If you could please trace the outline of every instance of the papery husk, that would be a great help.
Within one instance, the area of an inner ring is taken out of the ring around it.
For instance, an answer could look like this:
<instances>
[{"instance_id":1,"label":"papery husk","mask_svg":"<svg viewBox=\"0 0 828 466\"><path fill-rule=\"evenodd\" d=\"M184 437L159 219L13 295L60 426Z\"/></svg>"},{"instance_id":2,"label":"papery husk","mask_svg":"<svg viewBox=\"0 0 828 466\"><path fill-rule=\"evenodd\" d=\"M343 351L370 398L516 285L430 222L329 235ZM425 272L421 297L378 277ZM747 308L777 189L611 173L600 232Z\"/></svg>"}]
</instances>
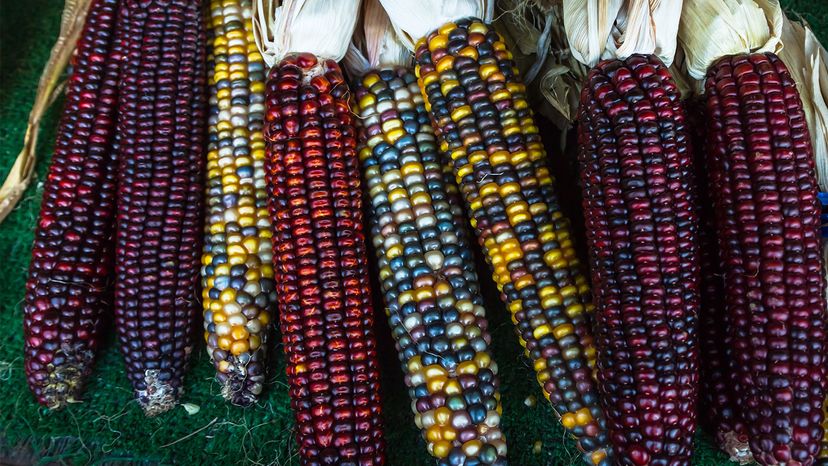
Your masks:
<instances>
[{"instance_id":1,"label":"papery husk","mask_svg":"<svg viewBox=\"0 0 828 466\"><path fill-rule=\"evenodd\" d=\"M589 66L595 66L601 59L625 59L634 54L655 54L668 66L672 63L677 45L676 32L681 10L682 0L563 0L563 13L566 30L573 55L581 62Z\"/></svg>"},{"instance_id":2,"label":"papery husk","mask_svg":"<svg viewBox=\"0 0 828 466\"><path fill-rule=\"evenodd\" d=\"M413 56L410 51L401 40L393 27L387 14L378 0L365 0L362 9L362 18L356 29L343 61L343 65L352 77L357 78L372 70L400 67L410 68Z\"/></svg>"},{"instance_id":3,"label":"papery husk","mask_svg":"<svg viewBox=\"0 0 828 466\"><path fill-rule=\"evenodd\" d=\"M828 104L828 61L828 54L808 26L784 17L781 36L784 48L779 54L797 85L811 138L815 160L816 172L820 191L828 192ZM828 239L823 238L824 267L828 270Z\"/></svg>"},{"instance_id":4,"label":"papery husk","mask_svg":"<svg viewBox=\"0 0 828 466\"><path fill-rule=\"evenodd\" d=\"M310 53L321 59L342 60L349 46L359 15L360 0L256 0L253 5L253 26L256 43L267 65L271 67L278 63L286 56L293 53Z\"/></svg>"},{"instance_id":5,"label":"papery husk","mask_svg":"<svg viewBox=\"0 0 828 466\"><path fill-rule=\"evenodd\" d=\"M817 177L821 191L828 192L828 107L826 103L828 99L828 55L808 26L788 19L784 17L781 37L784 47L779 55L788 68L797 86L802 103L812 142L816 164Z\"/></svg>"},{"instance_id":6,"label":"papery husk","mask_svg":"<svg viewBox=\"0 0 828 466\"><path fill-rule=\"evenodd\" d=\"M46 111L62 92L63 84L60 79L70 60L83 27L92 0L66 0L61 19L60 31L40 78L34 102L28 118L23 146L15 161L0 190L0 223L4 220L15 207L32 180L36 159L36 149L41 121Z\"/></svg>"},{"instance_id":7,"label":"papery husk","mask_svg":"<svg viewBox=\"0 0 828 466\"><path fill-rule=\"evenodd\" d=\"M564 28L563 9L559 2L544 2L521 0L503 0L497 4L503 11L498 17L497 25L512 44L518 62L527 72L539 64L537 76L530 89L541 97L535 108L561 130L565 131L569 129L577 116L581 87L589 69L574 57L568 45ZM538 45L545 42L547 47L540 51ZM541 39L548 33L548 40Z\"/></svg>"},{"instance_id":8,"label":"papery husk","mask_svg":"<svg viewBox=\"0 0 828 466\"><path fill-rule=\"evenodd\" d=\"M400 39L409 50L414 50L417 42L431 32L450 22L469 17L479 18L489 24L492 19L493 0L380 0L392 23Z\"/></svg>"},{"instance_id":9,"label":"papery husk","mask_svg":"<svg viewBox=\"0 0 828 466\"><path fill-rule=\"evenodd\" d=\"M679 47L676 51L675 57L673 62L669 68L671 75L676 83L681 96L685 100L703 94L703 81L694 79L687 73L686 64L686 58L682 49Z\"/></svg>"},{"instance_id":10,"label":"papery husk","mask_svg":"<svg viewBox=\"0 0 828 466\"><path fill-rule=\"evenodd\" d=\"M679 42L684 51L686 58L685 66L689 75L695 79L702 80L709 66L722 57L730 55L758 52L770 52L777 53L781 50L782 12L778 0L689 0L684 2L678 33Z\"/></svg>"}]
</instances>

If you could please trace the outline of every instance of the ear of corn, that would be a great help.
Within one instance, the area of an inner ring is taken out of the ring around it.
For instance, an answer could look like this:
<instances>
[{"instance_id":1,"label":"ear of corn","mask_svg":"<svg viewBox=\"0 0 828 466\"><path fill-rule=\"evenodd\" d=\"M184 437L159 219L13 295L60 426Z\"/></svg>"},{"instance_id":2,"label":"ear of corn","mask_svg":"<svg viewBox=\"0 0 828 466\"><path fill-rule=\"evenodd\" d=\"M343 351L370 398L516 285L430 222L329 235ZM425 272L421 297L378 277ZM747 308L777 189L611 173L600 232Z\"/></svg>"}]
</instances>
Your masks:
<instances>
[{"instance_id":1,"label":"ear of corn","mask_svg":"<svg viewBox=\"0 0 828 466\"><path fill-rule=\"evenodd\" d=\"M684 112L677 87L662 62L655 55L633 55L625 60L605 60L590 71L582 91L579 115L579 156L584 197L584 210L596 306L595 323L598 354L598 378L611 441L619 464L689 464L692 453L698 379L696 325L699 303L699 266L697 244L698 218L696 212L692 157Z\"/></svg>"},{"instance_id":2,"label":"ear of corn","mask_svg":"<svg viewBox=\"0 0 828 466\"><path fill-rule=\"evenodd\" d=\"M685 105L692 144L696 187L699 222L698 242L701 276L699 320L700 391L699 402L700 421L714 434L718 446L729 455L732 461L747 464L753 461L748 444L747 428L742 419L736 388L736 372L731 347L730 322L725 303L725 293L721 262L716 238L715 219L711 195L708 191L708 176L705 157L705 112L703 99L687 99Z\"/></svg>"},{"instance_id":3,"label":"ear of corn","mask_svg":"<svg viewBox=\"0 0 828 466\"><path fill-rule=\"evenodd\" d=\"M384 459L378 368L361 212L361 193L354 123L348 102L348 87L336 62L328 60L321 61L309 54L295 54L287 57L271 69L266 86L266 111L264 131L267 144L266 166L271 218L274 226L273 255L283 343L287 359L287 371L292 406L296 418L300 457L305 464L381 464Z\"/></svg>"},{"instance_id":4,"label":"ear of corn","mask_svg":"<svg viewBox=\"0 0 828 466\"><path fill-rule=\"evenodd\" d=\"M254 403L263 388L265 376L265 356L271 312L271 305L275 305L271 247L271 225L267 210L267 197L264 168L264 141L262 133L264 106L264 63L253 39L252 24L252 6L250 0L213 0L210 4L214 69L211 84L216 91L211 97L212 112L209 129L210 147L208 151L206 198L207 216L205 228L206 233L202 266L202 299L204 311L204 327L208 353L215 365L223 396L234 404L247 405Z\"/></svg>"},{"instance_id":5,"label":"ear of corn","mask_svg":"<svg viewBox=\"0 0 828 466\"><path fill-rule=\"evenodd\" d=\"M452 174L443 169L435 138L414 74L402 68L368 72L361 80L355 92L362 126L360 156L368 197L371 201L370 220L389 320L411 397L416 422L426 440L429 453L438 458L438 464L506 464L506 443L500 428L501 407L496 365L488 350L490 337L462 209L462 202Z\"/></svg>"},{"instance_id":6,"label":"ear of corn","mask_svg":"<svg viewBox=\"0 0 828 466\"><path fill-rule=\"evenodd\" d=\"M84 381L91 371L96 350L99 344L101 325L110 302L109 275L112 267L116 153L113 147L116 126L117 86L121 55L116 38L117 0L96 0L92 4L76 47L72 73L66 84L66 102L49 171L44 184L44 193L33 246L24 306L25 366L28 383L39 403L54 409L79 398Z\"/></svg>"},{"instance_id":7,"label":"ear of corn","mask_svg":"<svg viewBox=\"0 0 828 466\"><path fill-rule=\"evenodd\" d=\"M468 19L445 25L419 42L416 51L417 75L442 151L447 154L468 209L472 223L527 354L532 361L540 384L568 432L574 436L590 464L610 465L604 421L592 376L595 354L588 323L591 308L589 287L573 248L568 222L559 209L553 180L545 164L546 156L512 57L499 35L478 19Z\"/></svg>"},{"instance_id":8,"label":"ear of corn","mask_svg":"<svg viewBox=\"0 0 828 466\"><path fill-rule=\"evenodd\" d=\"M171 408L182 391L182 379L192 348L198 309L197 292L203 193L203 145L206 119L205 34L199 0L125 0L120 11L126 18L125 60L121 81L118 131L120 138L118 184L115 310L117 327L129 377L139 402L149 416Z\"/></svg>"},{"instance_id":9,"label":"ear of corn","mask_svg":"<svg viewBox=\"0 0 828 466\"><path fill-rule=\"evenodd\" d=\"M805 119L795 85L782 62L774 54L724 56L709 68L706 83L708 123L708 168L717 218L717 230L725 279L726 300L731 323L732 349L737 371L737 388L754 458L761 464L814 464L823 434L821 423L826 380L826 317L825 284L819 235L819 213L813 155Z\"/></svg>"}]
</instances>

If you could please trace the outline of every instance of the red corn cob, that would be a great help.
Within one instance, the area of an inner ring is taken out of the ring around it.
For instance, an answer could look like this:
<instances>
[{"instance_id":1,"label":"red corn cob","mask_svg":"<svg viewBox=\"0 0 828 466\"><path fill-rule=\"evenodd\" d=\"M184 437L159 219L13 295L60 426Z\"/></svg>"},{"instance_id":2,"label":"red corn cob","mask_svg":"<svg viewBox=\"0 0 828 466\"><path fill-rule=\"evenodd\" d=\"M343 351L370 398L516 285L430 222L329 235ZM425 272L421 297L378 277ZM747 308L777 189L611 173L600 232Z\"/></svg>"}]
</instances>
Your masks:
<instances>
[{"instance_id":1,"label":"red corn cob","mask_svg":"<svg viewBox=\"0 0 828 466\"><path fill-rule=\"evenodd\" d=\"M721 257L724 265L726 299L731 325L732 350L737 370L737 388L754 458L762 464L814 465L823 433L821 423L826 380L826 318L825 285L818 228L819 212L813 155L802 107L795 85L783 63L773 54L724 56L709 68L706 83L708 122L707 157Z\"/></svg>"},{"instance_id":2,"label":"red corn cob","mask_svg":"<svg viewBox=\"0 0 828 466\"><path fill-rule=\"evenodd\" d=\"M120 86L119 153L116 273L116 324L127 366L127 373L140 403L149 416L171 408L182 391L182 379L193 343L195 320L201 311L197 302L202 208L203 143L206 119L205 35L199 0L126 0L121 10L126 19L125 64Z\"/></svg>"},{"instance_id":3,"label":"red corn cob","mask_svg":"<svg viewBox=\"0 0 828 466\"><path fill-rule=\"evenodd\" d=\"M85 378L90 374L99 339L103 315L110 302L109 275L112 265L116 153L113 146L116 123L117 82L121 55L116 43L117 0L97 0L91 5L85 25L77 44L72 73L66 85L66 102L48 175L45 181L43 199L35 236L24 307L25 365L28 383L39 403L54 408L77 399Z\"/></svg>"},{"instance_id":4,"label":"red corn cob","mask_svg":"<svg viewBox=\"0 0 828 466\"><path fill-rule=\"evenodd\" d=\"M736 390L736 370L733 361L729 328L730 324L724 299L725 293L718 247L716 243L715 218L711 197L706 188L697 189L700 219L699 242L701 277L701 307L699 313L699 341L701 385L699 402L701 420L715 435L718 446L730 456L731 460L746 464L753 460L748 444L747 428L742 420ZM705 117L703 100L685 101L691 133L697 186L705 187L709 184L706 170L704 133Z\"/></svg>"},{"instance_id":5,"label":"red corn cob","mask_svg":"<svg viewBox=\"0 0 828 466\"><path fill-rule=\"evenodd\" d=\"M582 92L579 116L579 156L584 194L584 209L596 308L595 316L598 381L617 465L689 465L695 428L695 410L698 381L696 323L699 301L699 266L696 235L698 229L689 138L679 92L666 67L653 55L634 55L624 60L603 61L590 71Z\"/></svg>"},{"instance_id":6,"label":"red corn cob","mask_svg":"<svg viewBox=\"0 0 828 466\"><path fill-rule=\"evenodd\" d=\"M348 89L337 63L330 61L318 61L312 54L290 55L271 69L266 87L266 111L264 132L267 145L266 170L270 194L269 207L276 234L273 238L273 256L292 407L295 412L300 453L304 464L381 464L384 459L380 409L379 380L362 221L360 179L356 149L356 132L347 99Z\"/></svg>"}]
</instances>

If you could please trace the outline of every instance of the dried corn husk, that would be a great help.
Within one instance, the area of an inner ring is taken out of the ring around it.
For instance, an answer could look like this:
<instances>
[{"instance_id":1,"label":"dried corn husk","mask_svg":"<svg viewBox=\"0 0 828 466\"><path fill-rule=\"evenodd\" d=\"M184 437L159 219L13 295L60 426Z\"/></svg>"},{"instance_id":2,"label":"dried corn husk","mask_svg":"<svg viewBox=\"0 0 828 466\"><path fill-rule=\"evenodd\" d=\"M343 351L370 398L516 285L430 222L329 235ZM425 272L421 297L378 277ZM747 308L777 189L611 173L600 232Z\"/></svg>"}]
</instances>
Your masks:
<instances>
[{"instance_id":1,"label":"dried corn husk","mask_svg":"<svg viewBox=\"0 0 828 466\"><path fill-rule=\"evenodd\" d=\"M480 18L486 22L491 22L492 16L493 0L380 0L401 40L409 50L414 50L416 42L434 30L449 22L463 18L472 17Z\"/></svg>"},{"instance_id":2,"label":"dried corn husk","mask_svg":"<svg viewBox=\"0 0 828 466\"><path fill-rule=\"evenodd\" d=\"M36 159L35 153L41 121L46 111L59 95L63 87L60 78L72 55L79 36L83 28L91 0L66 0L62 14L60 32L41 75L32 109L29 115L23 146L15 161L0 190L0 222L2 222L14 208L33 178Z\"/></svg>"},{"instance_id":3,"label":"dried corn husk","mask_svg":"<svg viewBox=\"0 0 828 466\"><path fill-rule=\"evenodd\" d=\"M330 59L338 61L344 57L357 22L360 0L256 0L254 4L254 37L267 65L272 67L290 53L310 53L321 59Z\"/></svg>"},{"instance_id":4,"label":"dried corn husk","mask_svg":"<svg viewBox=\"0 0 828 466\"><path fill-rule=\"evenodd\" d=\"M686 58L682 48L677 48L674 60L672 64L669 68L670 73L675 81L683 99L687 99L703 93L703 82L692 78L687 74L686 63Z\"/></svg>"},{"instance_id":5,"label":"dried corn husk","mask_svg":"<svg viewBox=\"0 0 828 466\"><path fill-rule=\"evenodd\" d=\"M357 27L343 61L343 65L352 77L358 77L373 69L393 68L399 66L410 67L413 56L397 34L379 0L365 0L362 10L362 21Z\"/></svg>"},{"instance_id":6,"label":"dried corn husk","mask_svg":"<svg viewBox=\"0 0 828 466\"><path fill-rule=\"evenodd\" d=\"M778 55L786 64L797 85L800 95L813 146L819 183L821 191L828 192L828 104L828 62L828 55L808 26L783 17L781 39L785 46Z\"/></svg>"},{"instance_id":7,"label":"dried corn husk","mask_svg":"<svg viewBox=\"0 0 828 466\"><path fill-rule=\"evenodd\" d=\"M792 21L784 16L781 39L785 46L779 54L795 81L801 98L814 152L816 171L820 191L828 192L828 104L828 58L828 54L807 25ZM828 241L824 241L825 268L828 268Z\"/></svg>"},{"instance_id":8,"label":"dried corn husk","mask_svg":"<svg viewBox=\"0 0 828 466\"><path fill-rule=\"evenodd\" d=\"M533 84L531 89L540 102L536 104L537 109L559 129L566 131L577 116L581 85L588 71L587 67L577 60L569 48L564 27L563 8L559 2L543 2L528 0L503 0L497 3L502 12L498 16L497 25L499 30L503 32L509 42L514 45L516 60L524 72L524 81ZM537 70L535 79L531 81L533 69Z\"/></svg>"},{"instance_id":9,"label":"dried corn husk","mask_svg":"<svg viewBox=\"0 0 828 466\"><path fill-rule=\"evenodd\" d=\"M655 54L668 66L672 63L677 44L676 33L683 0L563 0L564 23L573 55L588 66L594 66L602 59L616 58L624 59L634 54Z\"/></svg>"},{"instance_id":10,"label":"dried corn husk","mask_svg":"<svg viewBox=\"0 0 828 466\"><path fill-rule=\"evenodd\" d=\"M685 65L690 76L699 80L703 79L708 67L719 58L729 55L756 52L772 52L777 53L781 50L782 12L778 0L687 0L683 5L678 33L678 38L686 57Z\"/></svg>"}]
</instances>

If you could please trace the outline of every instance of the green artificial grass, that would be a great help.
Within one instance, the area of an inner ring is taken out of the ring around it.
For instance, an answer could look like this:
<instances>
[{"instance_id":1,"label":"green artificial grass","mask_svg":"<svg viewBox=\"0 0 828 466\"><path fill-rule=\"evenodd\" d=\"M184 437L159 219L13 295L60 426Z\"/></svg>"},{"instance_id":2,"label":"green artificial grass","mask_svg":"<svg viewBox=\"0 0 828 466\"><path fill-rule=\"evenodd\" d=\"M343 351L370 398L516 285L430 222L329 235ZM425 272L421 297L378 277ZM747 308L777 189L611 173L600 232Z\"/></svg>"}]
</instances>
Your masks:
<instances>
[{"instance_id":1,"label":"green artificial grass","mask_svg":"<svg viewBox=\"0 0 828 466\"><path fill-rule=\"evenodd\" d=\"M182 402L200 409L193 414L182 406L155 418L146 418L136 403L111 331L88 385L83 402L54 413L37 406L26 385L22 359L22 302L34 226L42 193L42 181L47 168L61 105L59 101L45 117L38 150L37 175L20 204L0 227L0 271L0 415L0 464L298 464L292 432L293 421L289 406L281 346L275 348L267 391L257 406L245 410L225 403L213 378L213 369L201 345L195 353ZM510 464L525 466L548 464L557 466L582 464L578 453L558 425L539 388L513 332L512 326L495 293L493 284L487 281L489 317L493 336L493 352L500 369L504 429L509 443ZM0 4L0 174L6 175L21 147L25 125L41 70L58 31L62 3L54 0L30 0L26 3L5 1ZM384 317L378 317L383 375L384 414L389 465L433 465L414 424L410 404ZM824 41L828 30L828 15L819 0L789 0L782 3L809 21ZM731 464L724 455L715 451L707 434L699 433L694 464L707 466ZM485 281L489 273L480 273Z\"/></svg>"}]
</instances>

